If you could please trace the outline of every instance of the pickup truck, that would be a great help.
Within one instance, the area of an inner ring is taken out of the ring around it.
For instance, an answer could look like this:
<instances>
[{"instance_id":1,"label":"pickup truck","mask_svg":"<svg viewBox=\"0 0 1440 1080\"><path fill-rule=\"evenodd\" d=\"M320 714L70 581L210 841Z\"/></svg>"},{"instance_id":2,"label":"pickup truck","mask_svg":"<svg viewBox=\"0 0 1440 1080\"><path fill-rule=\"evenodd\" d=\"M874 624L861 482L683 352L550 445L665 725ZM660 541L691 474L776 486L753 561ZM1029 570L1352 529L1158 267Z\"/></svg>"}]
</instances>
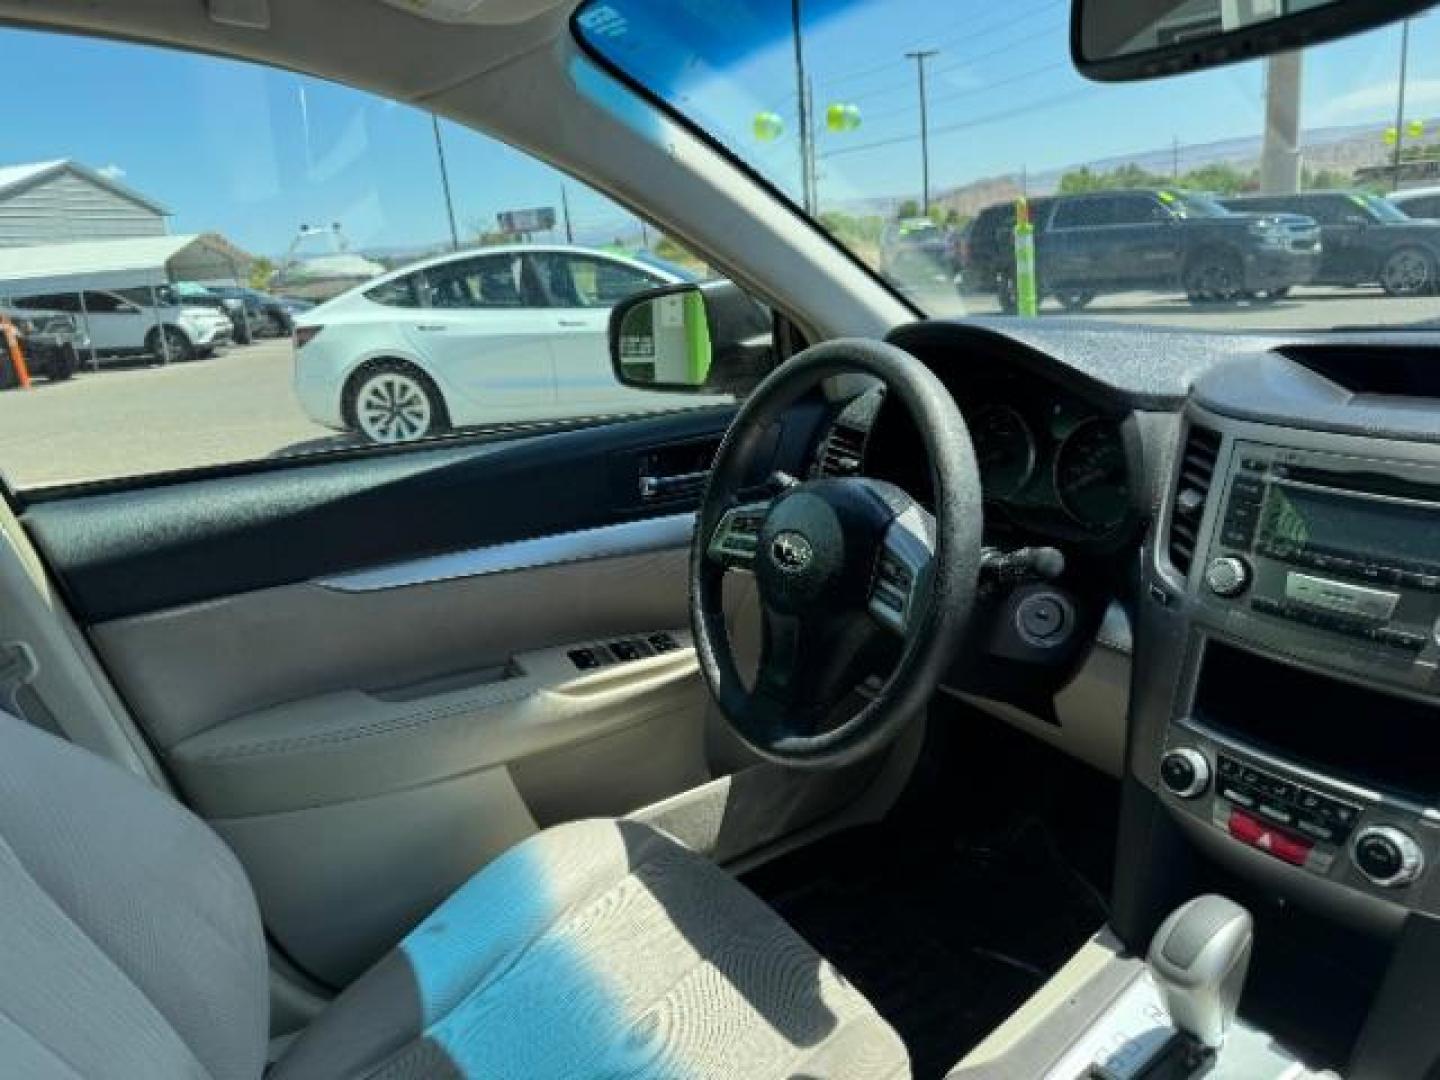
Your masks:
<instances>
[{"instance_id":1,"label":"pickup truck","mask_svg":"<svg viewBox=\"0 0 1440 1080\"><path fill-rule=\"evenodd\" d=\"M1286 195L1243 196L1224 200L1225 205L1235 211L1286 212L1302 214L1314 219L1320 227L1323 253L1314 281L1330 285L1379 285L1391 296L1422 296L1435 292L1440 279L1440 221L1418 220L1385 199L1363 191L1318 191Z\"/></svg>"},{"instance_id":2,"label":"pickup truck","mask_svg":"<svg viewBox=\"0 0 1440 1080\"><path fill-rule=\"evenodd\" d=\"M1313 219L1290 213L1234 213L1210 198L1177 189L1136 189L1037 198L1030 201L1041 297L1052 297L1069 310L1079 310L1100 294L1134 290L1181 291L1195 304L1254 299L1273 299L1316 276L1321 253L1320 231ZM966 249L965 281L969 287L996 292L1005 311L1014 311L1013 203L1002 203L980 211Z\"/></svg>"}]
</instances>

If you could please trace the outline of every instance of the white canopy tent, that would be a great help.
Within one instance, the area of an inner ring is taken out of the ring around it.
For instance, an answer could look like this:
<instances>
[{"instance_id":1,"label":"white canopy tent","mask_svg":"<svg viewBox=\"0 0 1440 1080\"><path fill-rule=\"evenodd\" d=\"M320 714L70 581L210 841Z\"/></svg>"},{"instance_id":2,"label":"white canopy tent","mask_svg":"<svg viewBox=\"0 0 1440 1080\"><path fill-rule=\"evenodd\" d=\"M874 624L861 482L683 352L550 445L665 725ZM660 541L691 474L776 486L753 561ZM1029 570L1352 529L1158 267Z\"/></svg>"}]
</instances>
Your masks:
<instances>
[{"instance_id":1,"label":"white canopy tent","mask_svg":"<svg viewBox=\"0 0 1440 1080\"><path fill-rule=\"evenodd\" d=\"M82 314L84 291L148 287L152 290L169 282L230 280L243 285L253 258L217 233L203 233L41 245L0 249L0 299L72 292L80 296Z\"/></svg>"},{"instance_id":2,"label":"white canopy tent","mask_svg":"<svg viewBox=\"0 0 1440 1080\"><path fill-rule=\"evenodd\" d=\"M216 233L207 233L54 244L0 249L0 296L34 295L44 293L153 286L181 280L244 280L253 258Z\"/></svg>"}]
</instances>

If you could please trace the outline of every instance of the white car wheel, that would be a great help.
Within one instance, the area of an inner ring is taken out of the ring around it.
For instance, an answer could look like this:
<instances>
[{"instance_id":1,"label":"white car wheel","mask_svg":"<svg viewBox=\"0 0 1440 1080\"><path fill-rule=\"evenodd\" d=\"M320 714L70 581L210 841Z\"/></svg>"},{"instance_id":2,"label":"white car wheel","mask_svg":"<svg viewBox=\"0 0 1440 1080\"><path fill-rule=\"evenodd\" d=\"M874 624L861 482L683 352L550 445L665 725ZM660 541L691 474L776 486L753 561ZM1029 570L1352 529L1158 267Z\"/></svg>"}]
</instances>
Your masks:
<instances>
[{"instance_id":1,"label":"white car wheel","mask_svg":"<svg viewBox=\"0 0 1440 1080\"><path fill-rule=\"evenodd\" d=\"M440 426L438 419L443 407L434 399L432 390L418 374L403 368L386 366L377 369L362 378L354 392L353 414L355 423L361 433L375 443L401 443L423 438Z\"/></svg>"}]
</instances>

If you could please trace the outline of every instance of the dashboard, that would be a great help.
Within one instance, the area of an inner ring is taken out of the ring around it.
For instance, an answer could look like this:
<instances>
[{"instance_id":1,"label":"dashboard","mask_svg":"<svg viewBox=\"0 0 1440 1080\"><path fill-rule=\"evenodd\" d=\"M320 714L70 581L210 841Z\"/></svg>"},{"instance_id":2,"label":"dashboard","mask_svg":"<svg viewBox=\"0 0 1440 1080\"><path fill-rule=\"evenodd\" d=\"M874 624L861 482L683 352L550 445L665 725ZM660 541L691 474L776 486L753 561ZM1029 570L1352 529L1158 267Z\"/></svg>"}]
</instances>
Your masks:
<instances>
[{"instance_id":1,"label":"dashboard","mask_svg":"<svg viewBox=\"0 0 1440 1080\"><path fill-rule=\"evenodd\" d=\"M1013 536L1017 542L1062 544L1081 549L1110 548L1132 537L1141 519L1144 466L1142 452L1125 404L1076 391L1049 373L992 356L975 363L974 350L931 346L916 353L945 382L965 420L977 460L985 506L987 537L999 541ZM844 403L821 444L814 471L842 475L855 472L894 483L928 506L931 502L930 479L921 437L907 411L885 401L884 389L877 386Z\"/></svg>"},{"instance_id":2,"label":"dashboard","mask_svg":"<svg viewBox=\"0 0 1440 1080\"><path fill-rule=\"evenodd\" d=\"M890 339L922 360L949 387L968 424L982 478L988 543L1053 545L1066 553L1065 575L1029 587L1047 589L1077 613L1076 635L1090 635L1058 674L1072 686L1092 664L1081 653L1106 637L1098 609L1120 610L1125 701L1113 705L1108 736L1116 774L1135 785L1146 841L1124 858L1137 872L1116 885L1132 911L1170 909L1165 877L1145 872L1153 860L1199 859L1353 926L1391 935L1409 915L1440 916L1440 619L1440 332L1359 332L1227 335L1131 328L976 320L902 327ZM824 446L844 444L857 471L891 480L921 499L930 484L914 425L871 388L840 402ZM1011 665L1013 678L989 697L1038 717L1061 697L1038 652L993 647L1020 608L997 605L982 668ZM1097 721L1097 709L1071 716L1058 706L1027 730L1083 757L1076 731Z\"/></svg>"},{"instance_id":3,"label":"dashboard","mask_svg":"<svg viewBox=\"0 0 1440 1080\"><path fill-rule=\"evenodd\" d=\"M1000 530L1007 526L1043 536L1082 541L1106 537L1124 525L1132 512L1130 470L1122 418L1099 409L1037 376L1010 371L993 371L950 388L965 419L976 456L990 525ZM866 450L867 473L894 482L925 502L930 484L914 422L901 409L880 407Z\"/></svg>"}]
</instances>

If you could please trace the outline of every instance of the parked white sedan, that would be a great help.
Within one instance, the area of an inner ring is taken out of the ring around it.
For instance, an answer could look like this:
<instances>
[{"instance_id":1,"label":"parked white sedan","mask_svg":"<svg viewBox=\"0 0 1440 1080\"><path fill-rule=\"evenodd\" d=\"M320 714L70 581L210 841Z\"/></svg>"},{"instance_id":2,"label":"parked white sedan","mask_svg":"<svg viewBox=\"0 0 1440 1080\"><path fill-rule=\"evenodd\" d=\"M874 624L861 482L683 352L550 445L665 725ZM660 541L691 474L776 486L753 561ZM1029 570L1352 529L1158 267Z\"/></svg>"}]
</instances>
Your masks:
<instances>
[{"instance_id":1,"label":"parked white sedan","mask_svg":"<svg viewBox=\"0 0 1440 1080\"><path fill-rule=\"evenodd\" d=\"M606 341L609 311L616 302L640 290L683 281L682 271L603 251L566 246L512 245L449 254L405 267L342 294L296 318L294 387L303 409L314 420L333 429L356 431L375 442L406 442L446 428L625 413L695 404L697 400L626 388L614 380Z\"/></svg>"}]
</instances>

